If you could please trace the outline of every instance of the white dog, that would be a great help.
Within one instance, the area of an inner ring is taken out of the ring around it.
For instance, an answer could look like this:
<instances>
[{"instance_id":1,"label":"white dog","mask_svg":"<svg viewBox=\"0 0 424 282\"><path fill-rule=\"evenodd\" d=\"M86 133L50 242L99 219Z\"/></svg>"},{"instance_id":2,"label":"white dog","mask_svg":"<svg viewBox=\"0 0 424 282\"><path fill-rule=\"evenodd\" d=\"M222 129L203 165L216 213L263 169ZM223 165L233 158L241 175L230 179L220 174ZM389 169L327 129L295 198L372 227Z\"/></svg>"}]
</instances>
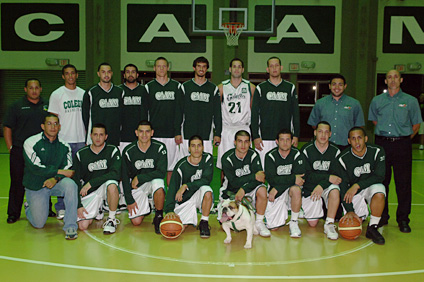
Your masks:
<instances>
[{"instance_id":1,"label":"white dog","mask_svg":"<svg viewBox=\"0 0 424 282\"><path fill-rule=\"evenodd\" d=\"M247 234L246 242L244 248L252 248L252 242L253 234L256 235L258 234L255 224L255 215L253 211L249 210L243 205L227 199L222 202L221 207L221 215L220 222L221 220L223 230L225 231L227 236L223 243L229 244L232 240L231 233L230 229L237 231L246 230Z\"/></svg>"}]
</instances>

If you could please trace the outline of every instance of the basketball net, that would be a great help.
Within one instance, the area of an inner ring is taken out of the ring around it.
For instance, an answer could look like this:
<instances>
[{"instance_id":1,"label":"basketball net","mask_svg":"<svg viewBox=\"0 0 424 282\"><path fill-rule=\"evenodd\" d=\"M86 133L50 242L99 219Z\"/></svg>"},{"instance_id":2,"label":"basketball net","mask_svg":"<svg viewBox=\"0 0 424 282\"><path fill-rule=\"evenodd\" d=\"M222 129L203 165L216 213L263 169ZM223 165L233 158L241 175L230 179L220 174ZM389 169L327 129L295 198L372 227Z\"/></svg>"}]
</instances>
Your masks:
<instances>
[{"instance_id":1,"label":"basketball net","mask_svg":"<svg viewBox=\"0 0 424 282\"><path fill-rule=\"evenodd\" d=\"M230 46L238 46L238 39L242 31L243 26L244 28L244 23L232 22L230 23L223 23L222 26L224 28L224 32L227 39L227 45Z\"/></svg>"}]
</instances>

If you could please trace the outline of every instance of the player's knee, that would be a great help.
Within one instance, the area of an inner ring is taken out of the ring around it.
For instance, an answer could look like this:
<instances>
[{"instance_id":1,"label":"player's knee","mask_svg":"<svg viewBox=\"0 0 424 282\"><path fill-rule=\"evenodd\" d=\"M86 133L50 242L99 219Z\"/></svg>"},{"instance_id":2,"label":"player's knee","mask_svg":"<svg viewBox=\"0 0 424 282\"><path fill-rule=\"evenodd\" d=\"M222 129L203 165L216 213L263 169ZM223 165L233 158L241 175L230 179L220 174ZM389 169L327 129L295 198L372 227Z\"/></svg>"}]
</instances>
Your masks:
<instances>
[{"instance_id":1,"label":"player's knee","mask_svg":"<svg viewBox=\"0 0 424 282\"><path fill-rule=\"evenodd\" d=\"M142 222L144 218L144 216L142 216L135 218L131 219L131 223L135 226L139 226Z\"/></svg>"},{"instance_id":2,"label":"player's knee","mask_svg":"<svg viewBox=\"0 0 424 282\"><path fill-rule=\"evenodd\" d=\"M301 188L299 186L295 185L296 186L292 186L290 189L290 197L297 197L295 198L301 197Z\"/></svg>"},{"instance_id":3,"label":"player's knee","mask_svg":"<svg viewBox=\"0 0 424 282\"><path fill-rule=\"evenodd\" d=\"M373 195L372 200L383 201L385 200L385 197L383 193L377 193Z\"/></svg>"},{"instance_id":4,"label":"player's knee","mask_svg":"<svg viewBox=\"0 0 424 282\"><path fill-rule=\"evenodd\" d=\"M257 190L256 197L258 199L264 200L267 199L267 192L265 187L263 186L261 187Z\"/></svg>"},{"instance_id":5,"label":"player's knee","mask_svg":"<svg viewBox=\"0 0 424 282\"><path fill-rule=\"evenodd\" d=\"M119 194L118 186L115 184L109 184L107 187L108 192L111 193L115 194Z\"/></svg>"},{"instance_id":6,"label":"player's knee","mask_svg":"<svg viewBox=\"0 0 424 282\"><path fill-rule=\"evenodd\" d=\"M318 220L307 220L309 226L312 227L316 227L318 222Z\"/></svg>"},{"instance_id":7,"label":"player's knee","mask_svg":"<svg viewBox=\"0 0 424 282\"><path fill-rule=\"evenodd\" d=\"M32 226L37 229L42 229L44 227L45 223L46 222L40 221L33 221L35 222L31 222Z\"/></svg>"},{"instance_id":8,"label":"player's knee","mask_svg":"<svg viewBox=\"0 0 424 282\"><path fill-rule=\"evenodd\" d=\"M81 222L78 222L78 226L79 230L80 230L82 231L87 230L88 226L88 224L83 221L79 221Z\"/></svg>"}]
</instances>

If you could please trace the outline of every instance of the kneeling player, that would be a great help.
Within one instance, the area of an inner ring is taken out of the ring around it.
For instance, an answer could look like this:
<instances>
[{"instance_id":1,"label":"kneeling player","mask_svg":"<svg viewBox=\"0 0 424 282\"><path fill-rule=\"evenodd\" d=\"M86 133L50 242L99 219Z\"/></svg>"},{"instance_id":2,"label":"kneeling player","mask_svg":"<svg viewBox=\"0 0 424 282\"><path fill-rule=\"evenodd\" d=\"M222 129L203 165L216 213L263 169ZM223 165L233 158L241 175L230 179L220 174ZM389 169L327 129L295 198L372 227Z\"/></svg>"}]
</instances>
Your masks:
<instances>
[{"instance_id":1,"label":"kneeling player","mask_svg":"<svg viewBox=\"0 0 424 282\"><path fill-rule=\"evenodd\" d=\"M276 142L278 146L267 153L265 157L265 169L267 180L269 184L269 189L268 202L265 214L267 228L274 229L284 225L288 217L288 210L291 209L291 219L289 223L290 236L294 238L301 237L301 232L298 223L298 219L301 206L302 197L301 187L304 183L304 166L301 152L296 148L292 147L292 140L293 136L290 130L284 129L277 134Z\"/></svg>"},{"instance_id":2,"label":"kneeling player","mask_svg":"<svg viewBox=\"0 0 424 282\"><path fill-rule=\"evenodd\" d=\"M184 225L192 225L196 226L198 221L197 216L197 208L201 211L202 215L198 228L200 231L200 237L205 238L210 237L210 228L208 223L209 215L213 205L213 192L210 186L213 175L213 158L211 154L203 152L204 149L202 137L195 135L189 139L189 151L190 155L179 160L173 171L169 188L166 197L164 209L166 213L175 212L180 218Z\"/></svg>"},{"instance_id":3,"label":"kneeling player","mask_svg":"<svg viewBox=\"0 0 424 282\"><path fill-rule=\"evenodd\" d=\"M301 148L304 155L306 172L305 175L305 183L303 187L304 196L302 199L302 206L305 217L312 228L317 225L319 218L323 217L323 208L322 199L327 207L327 215L324 226L324 231L328 239L334 240L338 239L338 234L336 231L334 223L336 214L340 203L340 189L338 185L341 183L341 178L335 175L331 175L329 171L331 163L336 162L337 156L341 153L337 146L329 141L331 134L331 127L328 122L320 121L314 133L316 140L306 144Z\"/></svg>"},{"instance_id":4,"label":"kneeling player","mask_svg":"<svg viewBox=\"0 0 424 282\"><path fill-rule=\"evenodd\" d=\"M92 222L94 218L102 218L99 213L105 199L109 206L109 215L107 220L104 224L103 234L110 234L115 233L117 224L119 224L119 220L115 218L119 197L118 183L120 179L121 165L121 160L119 150L116 146L107 144L105 142L107 138L107 131L105 125L101 124L95 124L91 131L92 144L82 148L76 154L73 165L75 173L73 178L75 182L79 184L79 193L82 197L78 197L78 225L80 230L86 230Z\"/></svg>"},{"instance_id":5,"label":"kneeling player","mask_svg":"<svg viewBox=\"0 0 424 282\"><path fill-rule=\"evenodd\" d=\"M156 209L155 217L153 220L156 234L160 234L159 226L163 216L163 208L165 196L164 187L164 180L167 170L167 153L165 144L156 140L151 139L154 132L149 121L144 120L139 123L135 132L138 139L125 147L123 152L122 173L124 193L127 204L128 212L129 217L133 225L139 225L142 223L144 216L150 213L149 196L153 197L154 205Z\"/></svg>"},{"instance_id":6,"label":"kneeling player","mask_svg":"<svg viewBox=\"0 0 424 282\"><path fill-rule=\"evenodd\" d=\"M366 144L368 139L363 128L355 127L349 131L349 137L348 141L352 148L344 151L339 158L338 162L335 166L335 172L342 177L343 181L341 185L343 205L347 212L341 221L346 221L350 220L354 217L358 218L361 222L360 218L366 218L368 214L367 202L371 210L371 215L366 234L366 237L370 239L377 244L384 244L386 239L378 232L377 227L383 211L385 203L385 188L382 183L385 175L385 154L384 149L379 146Z\"/></svg>"}]
</instances>

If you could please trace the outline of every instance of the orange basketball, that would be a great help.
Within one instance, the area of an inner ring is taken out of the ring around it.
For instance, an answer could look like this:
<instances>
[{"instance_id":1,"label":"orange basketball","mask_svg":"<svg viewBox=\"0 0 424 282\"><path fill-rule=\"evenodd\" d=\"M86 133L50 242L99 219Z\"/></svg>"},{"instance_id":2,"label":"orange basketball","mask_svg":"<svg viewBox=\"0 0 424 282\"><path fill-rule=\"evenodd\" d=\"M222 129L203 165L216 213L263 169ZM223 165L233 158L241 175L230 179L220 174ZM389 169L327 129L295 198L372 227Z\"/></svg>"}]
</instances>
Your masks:
<instances>
[{"instance_id":1,"label":"orange basketball","mask_svg":"<svg viewBox=\"0 0 424 282\"><path fill-rule=\"evenodd\" d=\"M165 238L170 239L175 239L180 236L183 230L183 225L178 215L174 214L167 214L162 220L160 224L160 232Z\"/></svg>"},{"instance_id":2,"label":"orange basketball","mask_svg":"<svg viewBox=\"0 0 424 282\"><path fill-rule=\"evenodd\" d=\"M353 218L353 222L351 221L340 221L339 223L339 227L338 227L340 235L344 238L349 240L353 240L357 238L361 235L362 231L362 225L360 221L356 218Z\"/></svg>"}]
</instances>

